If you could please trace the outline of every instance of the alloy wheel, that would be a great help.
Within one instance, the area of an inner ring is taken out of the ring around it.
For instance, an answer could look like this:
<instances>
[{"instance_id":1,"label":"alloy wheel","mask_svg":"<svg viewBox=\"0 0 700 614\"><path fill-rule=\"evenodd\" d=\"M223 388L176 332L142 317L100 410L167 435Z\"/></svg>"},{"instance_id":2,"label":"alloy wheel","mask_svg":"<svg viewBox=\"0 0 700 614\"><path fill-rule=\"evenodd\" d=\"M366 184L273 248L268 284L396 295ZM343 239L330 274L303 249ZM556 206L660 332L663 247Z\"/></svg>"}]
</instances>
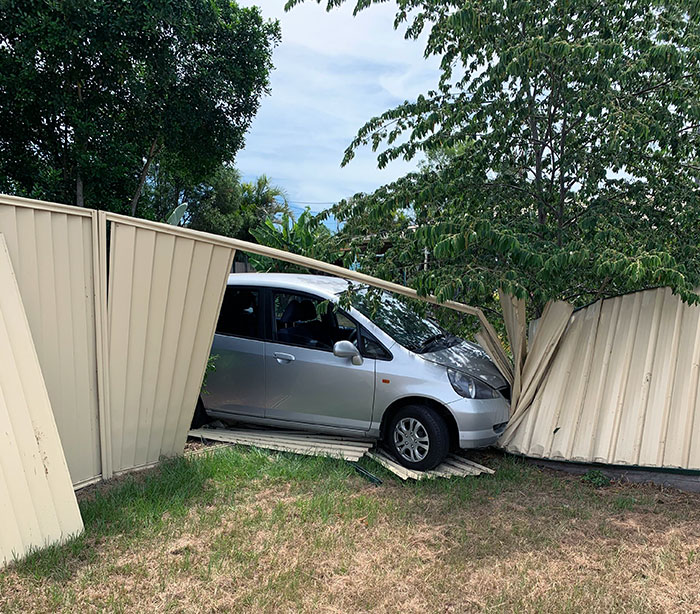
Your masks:
<instances>
[{"instance_id":1,"label":"alloy wheel","mask_svg":"<svg viewBox=\"0 0 700 614\"><path fill-rule=\"evenodd\" d=\"M410 417L406 417L397 422L394 429L393 438L396 449L403 458L414 463L422 461L428 454L430 445L428 433L423 424L417 419Z\"/></svg>"}]
</instances>

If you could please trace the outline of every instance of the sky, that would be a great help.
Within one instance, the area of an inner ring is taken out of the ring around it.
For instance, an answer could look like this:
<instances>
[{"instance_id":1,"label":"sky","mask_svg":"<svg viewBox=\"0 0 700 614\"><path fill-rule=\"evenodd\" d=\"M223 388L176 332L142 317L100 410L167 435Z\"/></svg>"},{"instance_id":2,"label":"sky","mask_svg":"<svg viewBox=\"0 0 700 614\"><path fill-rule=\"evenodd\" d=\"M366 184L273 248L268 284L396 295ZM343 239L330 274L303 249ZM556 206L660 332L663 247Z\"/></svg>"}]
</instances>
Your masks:
<instances>
[{"instance_id":1,"label":"sky","mask_svg":"<svg viewBox=\"0 0 700 614\"><path fill-rule=\"evenodd\" d=\"M246 181L265 173L276 184L284 188L297 211L308 205L313 211L320 211L340 200L359 192L370 192L416 168L417 162L394 161L383 170L377 169L376 156L369 147L358 150L354 159L343 169L340 165L345 150L361 126L372 117L436 86L438 79L437 60L423 58L424 41L405 41L402 31L393 30L395 3L375 5L353 17L351 4L327 13L324 7L311 0L284 13L284 0L244 0L239 4L258 5L265 17L280 19L282 42L275 50L273 60L275 68L271 75L271 95L264 97L257 115L246 138L245 148L237 154L236 164Z\"/></svg>"}]
</instances>

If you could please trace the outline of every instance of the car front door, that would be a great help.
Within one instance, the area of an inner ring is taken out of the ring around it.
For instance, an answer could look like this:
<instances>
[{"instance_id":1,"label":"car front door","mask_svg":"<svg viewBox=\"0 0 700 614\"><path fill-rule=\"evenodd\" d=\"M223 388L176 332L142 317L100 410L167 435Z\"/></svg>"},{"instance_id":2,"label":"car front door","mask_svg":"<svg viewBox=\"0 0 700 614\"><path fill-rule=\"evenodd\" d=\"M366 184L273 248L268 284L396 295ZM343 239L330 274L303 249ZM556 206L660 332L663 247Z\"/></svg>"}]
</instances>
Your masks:
<instances>
[{"instance_id":1,"label":"car front door","mask_svg":"<svg viewBox=\"0 0 700 614\"><path fill-rule=\"evenodd\" d=\"M375 380L375 359L364 358L361 365L353 364L352 359L335 356L332 350L335 342L345 339L358 345L358 325L329 303L316 296L289 291L273 290L269 295L271 339L265 346L265 359L267 390L267 403L266 418L321 426L365 431L369 429L372 416Z\"/></svg>"},{"instance_id":2,"label":"car front door","mask_svg":"<svg viewBox=\"0 0 700 614\"><path fill-rule=\"evenodd\" d=\"M202 396L203 403L208 410L231 416L251 416L262 418L265 412L265 344L263 331L262 296L261 289L250 287L227 286L212 347L211 355L215 357L215 369L209 373L206 382L206 391Z\"/></svg>"}]
</instances>

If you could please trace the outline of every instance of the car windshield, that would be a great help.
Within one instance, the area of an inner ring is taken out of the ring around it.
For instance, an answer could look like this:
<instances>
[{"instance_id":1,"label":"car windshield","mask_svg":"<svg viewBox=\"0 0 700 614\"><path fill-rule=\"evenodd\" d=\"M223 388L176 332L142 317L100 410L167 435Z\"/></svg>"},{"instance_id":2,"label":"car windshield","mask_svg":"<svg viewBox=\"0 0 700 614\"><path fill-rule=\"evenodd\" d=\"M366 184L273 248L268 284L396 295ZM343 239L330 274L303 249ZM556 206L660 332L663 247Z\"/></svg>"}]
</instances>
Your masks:
<instances>
[{"instance_id":1,"label":"car windshield","mask_svg":"<svg viewBox=\"0 0 700 614\"><path fill-rule=\"evenodd\" d=\"M364 289L351 293L351 304L361 313L368 318L382 330L405 348L417 353L423 353L440 349L454 345L459 339L450 334L434 322L421 316L407 304L385 291L377 293L369 293Z\"/></svg>"}]
</instances>

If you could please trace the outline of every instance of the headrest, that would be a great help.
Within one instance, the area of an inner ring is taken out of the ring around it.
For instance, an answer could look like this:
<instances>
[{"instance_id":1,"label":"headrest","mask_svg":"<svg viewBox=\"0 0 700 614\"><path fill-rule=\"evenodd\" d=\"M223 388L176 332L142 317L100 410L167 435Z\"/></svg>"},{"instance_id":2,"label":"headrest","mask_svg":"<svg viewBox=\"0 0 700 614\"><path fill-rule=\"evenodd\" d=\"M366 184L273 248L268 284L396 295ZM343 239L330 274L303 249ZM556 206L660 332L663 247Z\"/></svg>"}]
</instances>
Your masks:
<instances>
[{"instance_id":1,"label":"headrest","mask_svg":"<svg viewBox=\"0 0 700 614\"><path fill-rule=\"evenodd\" d=\"M298 315L295 319L295 321L308 321L313 320L317 318L317 312L314 303L310 300L307 299L302 301L299 305L299 310Z\"/></svg>"},{"instance_id":2,"label":"headrest","mask_svg":"<svg viewBox=\"0 0 700 614\"><path fill-rule=\"evenodd\" d=\"M250 308L255 305L255 298L253 293L249 291L241 291L235 293L232 298L231 305L232 310L237 311L242 311Z\"/></svg>"},{"instance_id":3,"label":"headrest","mask_svg":"<svg viewBox=\"0 0 700 614\"><path fill-rule=\"evenodd\" d=\"M301 301L293 300L288 304L281 318L281 321L286 324L290 324L301 321L308 321L316 319L317 315L316 309L313 302L307 299Z\"/></svg>"},{"instance_id":4,"label":"headrest","mask_svg":"<svg viewBox=\"0 0 700 614\"><path fill-rule=\"evenodd\" d=\"M281 317L281 322L287 324L293 323L299 319L296 315L298 311L300 303L295 299L288 303Z\"/></svg>"}]
</instances>

